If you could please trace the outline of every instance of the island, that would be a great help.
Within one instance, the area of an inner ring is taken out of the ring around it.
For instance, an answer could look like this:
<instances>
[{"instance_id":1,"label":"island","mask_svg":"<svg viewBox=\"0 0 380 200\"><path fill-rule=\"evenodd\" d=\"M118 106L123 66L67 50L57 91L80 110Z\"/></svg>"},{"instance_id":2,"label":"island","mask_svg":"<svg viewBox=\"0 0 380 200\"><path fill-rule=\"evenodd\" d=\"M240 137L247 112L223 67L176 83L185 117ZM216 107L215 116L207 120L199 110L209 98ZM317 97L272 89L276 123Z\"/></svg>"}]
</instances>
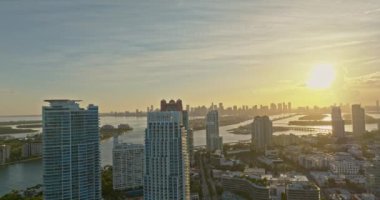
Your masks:
<instances>
[{"instance_id":1,"label":"island","mask_svg":"<svg viewBox=\"0 0 380 200\"><path fill-rule=\"evenodd\" d=\"M329 120L330 121L321 120L328 116L326 115L309 115L301 117L298 120L289 122L288 125L303 126L331 126L332 124L333 123ZM342 116L346 125L351 125L352 123L352 119L351 121L352 115L350 114L346 114ZM372 117L368 115L366 115L366 123L370 124L374 124L379 122L379 120Z\"/></svg>"},{"instance_id":2,"label":"island","mask_svg":"<svg viewBox=\"0 0 380 200\"><path fill-rule=\"evenodd\" d=\"M110 138L114 136L116 133L116 135L120 135L126 132L133 130L133 129L130 125L126 124L119 124L117 128L111 125L104 125L101 127L100 128L100 136L101 140L105 140Z\"/></svg>"}]
</instances>

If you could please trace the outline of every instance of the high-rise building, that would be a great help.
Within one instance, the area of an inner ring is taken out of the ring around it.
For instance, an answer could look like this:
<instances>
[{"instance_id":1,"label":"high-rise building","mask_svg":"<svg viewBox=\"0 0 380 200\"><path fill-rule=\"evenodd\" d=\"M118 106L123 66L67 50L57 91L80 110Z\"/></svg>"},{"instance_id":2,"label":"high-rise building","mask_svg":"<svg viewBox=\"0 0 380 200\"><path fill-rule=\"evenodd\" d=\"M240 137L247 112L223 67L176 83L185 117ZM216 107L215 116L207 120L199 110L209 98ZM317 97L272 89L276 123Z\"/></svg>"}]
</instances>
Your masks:
<instances>
[{"instance_id":1,"label":"high-rise building","mask_svg":"<svg viewBox=\"0 0 380 200\"><path fill-rule=\"evenodd\" d=\"M272 112L276 112L277 111L277 107L275 103L271 103L270 105L270 109Z\"/></svg>"},{"instance_id":2,"label":"high-rise building","mask_svg":"<svg viewBox=\"0 0 380 200\"><path fill-rule=\"evenodd\" d=\"M8 145L0 145L0 165L1 165L5 164L10 157L10 155L11 147Z\"/></svg>"},{"instance_id":3,"label":"high-rise building","mask_svg":"<svg viewBox=\"0 0 380 200\"><path fill-rule=\"evenodd\" d=\"M189 170L190 170L188 142L188 119L187 112L183 111L182 106L182 101L178 100L177 102L171 100L168 104L164 99L161 103L161 111L148 113L147 129L145 135L144 170L144 200L188 200L190 197L190 187Z\"/></svg>"},{"instance_id":4,"label":"high-rise building","mask_svg":"<svg viewBox=\"0 0 380 200\"><path fill-rule=\"evenodd\" d=\"M206 137L207 149L212 152L216 150L222 150L223 145L222 140L222 139L219 135L219 115L217 110L212 110L208 112L206 118Z\"/></svg>"},{"instance_id":5,"label":"high-rise building","mask_svg":"<svg viewBox=\"0 0 380 200\"><path fill-rule=\"evenodd\" d=\"M277 107L278 111L279 112L283 112L283 104L282 103L278 103Z\"/></svg>"},{"instance_id":6,"label":"high-rise building","mask_svg":"<svg viewBox=\"0 0 380 200\"><path fill-rule=\"evenodd\" d=\"M23 143L22 153L22 157L26 157L37 156L41 156L42 154L42 143L25 143L24 145Z\"/></svg>"},{"instance_id":7,"label":"high-rise building","mask_svg":"<svg viewBox=\"0 0 380 200\"><path fill-rule=\"evenodd\" d=\"M380 111L380 104L378 99L376 102L376 112L379 113Z\"/></svg>"},{"instance_id":8,"label":"high-rise building","mask_svg":"<svg viewBox=\"0 0 380 200\"><path fill-rule=\"evenodd\" d=\"M284 101L283 103L283 112L288 112L288 108L286 103Z\"/></svg>"},{"instance_id":9,"label":"high-rise building","mask_svg":"<svg viewBox=\"0 0 380 200\"><path fill-rule=\"evenodd\" d=\"M161 109L160 107L161 112L166 111L177 111L182 113L183 121L183 125L187 133L187 145L189 157L191 162L193 161L193 147L194 149L193 140L194 142L193 135L193 130L190 128L189 123L189 111L187 110L183 110L182 100L178 99L177 101L172 100L168 102L168 103L164 100L161 101Z\"/></svg>"},{"instance_id":10,"label":"high-rise building","mask_svg":"<svg viewBox=\"0 0 380 200\"><path fill-rule=\"evenodd\" d=\"M90 104L87 109L81 108L76 100L45 100L51 104L43 107L43 174L44 196L44 200L88 199L101 200L101 173L99 144L100 144L99 126L98 107Z\"/></svg>"},{"instance_id":11,"label":"high-rise building","mask_svg":"<svg viewBox=\"0 0 380 200\"><path fill-rule=\"evenodd\" d=\"M360 107L362 106L357 104L356 105L352 105L352 119L353 133L356 134L362 134L366 132L366 129L365 124L366 126L365 117L365 112L364 108Z\"/></svg>"},{"instance_id":12,"label":"high-rise building","mask_svg":"<svg viewBox=\"0 0 380 200\"><path fill-rule=\"evenodd\" d=\"M224 111L224 108L223 103L219 103L219 111L222 112Z\"/></svg>"},{"instance_id":13,"label":"high-rise building","mask_svg":"<svg viewBox=\"0 0 380 200\"><path fill-rule=\"evenodd\" d=\"M286 187L286 193L287 199L292 200L320 200L320 188L317 186L309 182L293 182L295 183L288 184Z\"/></svg>"},{"instance_id":14,"label":"high-rise building","mask_svg":"<svg viewBox=\"0 0 380 200\"><path fill-rule=\"evenodd\" d=\"M332 107L332 115L331 113L332 119L332 134L336 137L341 138L345 137L345 123L342 117L341 111L340 107Z\"/></svg>"},{"instance_id":15,"label":"high-rise building","mask_svg":"<svg viewBox=\"0 0 380 200\"><path fill-rule=\"evenodd\" d=\"M271 145L273 132L273 126L272 122L269 118L268 116L262 116L264 117L256 116L254 120L252 127L252 144L256 145L255 146L255 149L260 151L264 151L266 147Z\"/></svg>"},{"instance_id":16,"label":"high-rise building","mask_svg":"<svg viewBox=\"0 0 380 200\"><path fill-rule=\"evenodd\" d=\"M144 167L143 163L144 157L144 146L140 144L119 143L117 137L118 136L114 136L113 157L113 190L127 190L132 189L130 190L138 189L143 187L143 167Z\"/></svg>"},{"instance_id":17,"label":"high-rise building","mask_svg":"<svg viewBox=\"0 0 380 200\"><path fill-rule=\"evenodd\" d=\"M291 102L288 102L288 111L291 112L292 112L292 106Z\"/></svg>"}]
</instances>

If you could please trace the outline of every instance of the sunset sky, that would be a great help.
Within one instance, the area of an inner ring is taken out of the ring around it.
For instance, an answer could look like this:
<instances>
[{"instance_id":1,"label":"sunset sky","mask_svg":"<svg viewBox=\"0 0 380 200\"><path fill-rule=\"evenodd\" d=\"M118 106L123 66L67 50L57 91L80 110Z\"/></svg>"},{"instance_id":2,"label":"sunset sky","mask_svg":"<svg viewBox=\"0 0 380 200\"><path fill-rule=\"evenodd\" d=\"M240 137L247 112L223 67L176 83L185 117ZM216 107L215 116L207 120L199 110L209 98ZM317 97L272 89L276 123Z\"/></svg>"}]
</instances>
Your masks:
<instances>
[{"instance_id":1,"label":"sunset sky","mask_svg":"<svg viewBox=\"0 0 380 200\"><path fill-rule=\"evenodd\" d=\"M306 105L329 105L342 102L352 103L373 104L380 96L380 0L261 0L153 0L135 1L129 0L93 1L43 1L9 0L0 2L0 115L29 114L40 114L43 99L58 98L82 99L87 103L94 103L100 106L101 112L143 109L150 104L157 105L162 98L182 98L185 104L200 105L221 102L228 106L236 104L268 104L272 102L292 101L295 106Z\"/></svg>"}]
</instances>

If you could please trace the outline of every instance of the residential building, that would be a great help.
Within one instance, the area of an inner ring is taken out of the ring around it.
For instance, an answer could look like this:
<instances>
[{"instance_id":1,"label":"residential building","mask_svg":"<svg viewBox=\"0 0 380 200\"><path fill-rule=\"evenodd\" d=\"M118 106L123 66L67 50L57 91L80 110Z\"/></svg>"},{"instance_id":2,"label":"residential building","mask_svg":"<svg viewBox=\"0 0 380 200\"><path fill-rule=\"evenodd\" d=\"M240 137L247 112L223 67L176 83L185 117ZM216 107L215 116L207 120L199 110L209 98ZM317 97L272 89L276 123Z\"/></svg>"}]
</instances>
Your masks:
<instances>
[{"instance_id":1,"label":"residential building","mask_svg":"<svg viewBox=\"0 0 380 200\"><path fill-rule=\"evenodd\" d=\"M182 118L183 125L186 131L188 153L189 155L190 162L193 163L194 159L193 152L194 147L193 142L194 144L193 131L189 125L189 111L187 110L183 110L182 100L178 99L177 101L171 100L168 102L165 101L167 100L162 100L160 104L161 104L160 110L161 112L168 111L176 111L181 112L182 116L183 120Z\"/></svg>"},{"instance_id":2,"label":"residential building","mask_svg":"<svg viewBox=\"0 0 380 200\"><path fill-rule=\"evenodd\" d=\"M272 122L269 118L268 116L262 116L264 117L256 116L254 120L252 127L252 144L254 144L255 149L259 151L265 151L266 148L271 145L272 141L273 130L273 126Z\"/></svg>"},{"instance_id":3,"label":"residential building","mask_svg":"<svg viewBox=\"0 0 380 200\"><path fill-rule=\"evenodd\" d=\"M114 137L113 156L113 190L127 190L142 189L143 185L143 170L144 164L143 166L144 154L144 146L140 144L119 143L116 136Z\"/></svg>"},{"instance_id":4,"label":"residential building","mask_svg":"<svg viewBox=\"0 0 380 200\"><path fill-rule=\"evenodd\" d=\"M332 134L336 137L341 138L345 137L345 123L342 117L341 111L340 107L332 107L332 115L331 113L332 119Z\"/></svg>"},{"instance_id":5,"label":"residential building","mask_svg":"<svg viewBox=\"0 0 380 200\"><path fill-rule=\"evenodd\" d=\"M317 186L309 182L292 182L286 186L286 193L287 199L292 200L320 200L320 188Z\"/></svg>"},{"instance_id":6,"label":"residential building","mask_svg":"<svg viewBox=\"0 0 380 200\"><path fill-rule=\"evenodd\" d=\"M10 157L10 155L11 147L8 145L0 145L0 165L1 165L5 164Z\"/></svg>"},{"instance_id":7,"label":"residential building","mask_svg":"<svg viewBox=\"0 0 380 200\"><path fill-rule=\"evenodd\" d=\"M355 160L338 160L330 162L330 169L334 174L343 175L355 175L359 173L360 167L359 163Z\"/></svg>"},{"instance_id":8,"label":"residential building","mask_svg":"<svg viewBox=\"0 0 380 200\"><path fill-rule=\"evenodd\" d=\"M80 107L76 100L46 100L50 105L43 107L43 174L44 196L44 200L86 199L101 200L101 177L100 154L99 146L100 144L98 107L90 104L86 109Z\"/></svg>"},{"instance_id":9,"label":"residential building","mask_svg":"<svg viewBox=\"0 0 380 200\"><path fill-rule=\"evenodd\" d=\"M164 100L161 103L161 111L148 113L147 127L145 135L144 169L144 200L190 200L190 180L189 175L190 171L189 152L187 147L188 143L188 136L187 132L188 128L188 119L187 112L182 111L182 101L179 100L176 102L172 100L167 104Z\"/></svg>"},{"instance_id":10,"label":"residential building","mask_svg":"<svg viewBox=\"0 0 380 200\"><path fill-rule=\"evenodd\" d=\"M353 133L356 134L362 134L366 132L366 129L365 124L366 126L365 117L365 112L364 108L360 107L362 106L357 104L356 105L352 105L352 119Z\"/></svg>"},{"instance_id":11,"label":"residential building","mask_svg":"<svg viewBox=\"0 0 380 200\"><path fill-rule=\"evenodd\" d=\"M22 157L27 158L29 157L40 156L42 155L42 143L24 143L22 149Z\"/></svg>"},{"instance_id":12,"label":"residential building","mask_svg":"<svg viewBox=\"0 0 380 200\"><path fill-rule=\"evenodd\" d=\"M219 115L217 110L212 110L208 112L206 118L206 138L207 150L211 151L212 152L216 150L222 150L223 144L222 138L219 135Z\"/></svg>"}]
</instances>

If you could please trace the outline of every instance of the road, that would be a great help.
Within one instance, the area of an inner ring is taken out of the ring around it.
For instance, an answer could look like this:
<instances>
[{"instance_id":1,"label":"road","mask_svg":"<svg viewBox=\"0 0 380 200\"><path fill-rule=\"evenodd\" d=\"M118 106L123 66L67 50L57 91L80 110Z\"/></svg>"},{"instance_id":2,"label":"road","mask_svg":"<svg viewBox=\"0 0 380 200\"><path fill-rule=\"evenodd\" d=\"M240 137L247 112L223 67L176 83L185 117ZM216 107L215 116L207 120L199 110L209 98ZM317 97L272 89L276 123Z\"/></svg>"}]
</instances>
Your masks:
<instances>
[{"instance_id":1,"label":"road","mask_svg":"<svg viewBox=\"0 0 380 200\"><path fill-rule=\"evenodd\" d=\"M206 174L204 168L203 157L202 155L198 155L199 166L200 168L201 184L202 192L203 196L203 200L210 200L211 198L210 192L207 183L206 178Z\"/></svg>"},{"instance_id":2,"label":"road","mask_svg":"<svg viewBox=\"0 0 380 200\"><path fill-rule=\"evenodd\" d=\"M218 197L215 184L212 178L211 177L211 171L208 164L207 163L204 156L202 155L200 155L199 160L201 172L202 180L202 185L203 197L204 200L218 200L217 195ZM210 190L211 188L211 192Z\"/></svg>"}]
</instances>

